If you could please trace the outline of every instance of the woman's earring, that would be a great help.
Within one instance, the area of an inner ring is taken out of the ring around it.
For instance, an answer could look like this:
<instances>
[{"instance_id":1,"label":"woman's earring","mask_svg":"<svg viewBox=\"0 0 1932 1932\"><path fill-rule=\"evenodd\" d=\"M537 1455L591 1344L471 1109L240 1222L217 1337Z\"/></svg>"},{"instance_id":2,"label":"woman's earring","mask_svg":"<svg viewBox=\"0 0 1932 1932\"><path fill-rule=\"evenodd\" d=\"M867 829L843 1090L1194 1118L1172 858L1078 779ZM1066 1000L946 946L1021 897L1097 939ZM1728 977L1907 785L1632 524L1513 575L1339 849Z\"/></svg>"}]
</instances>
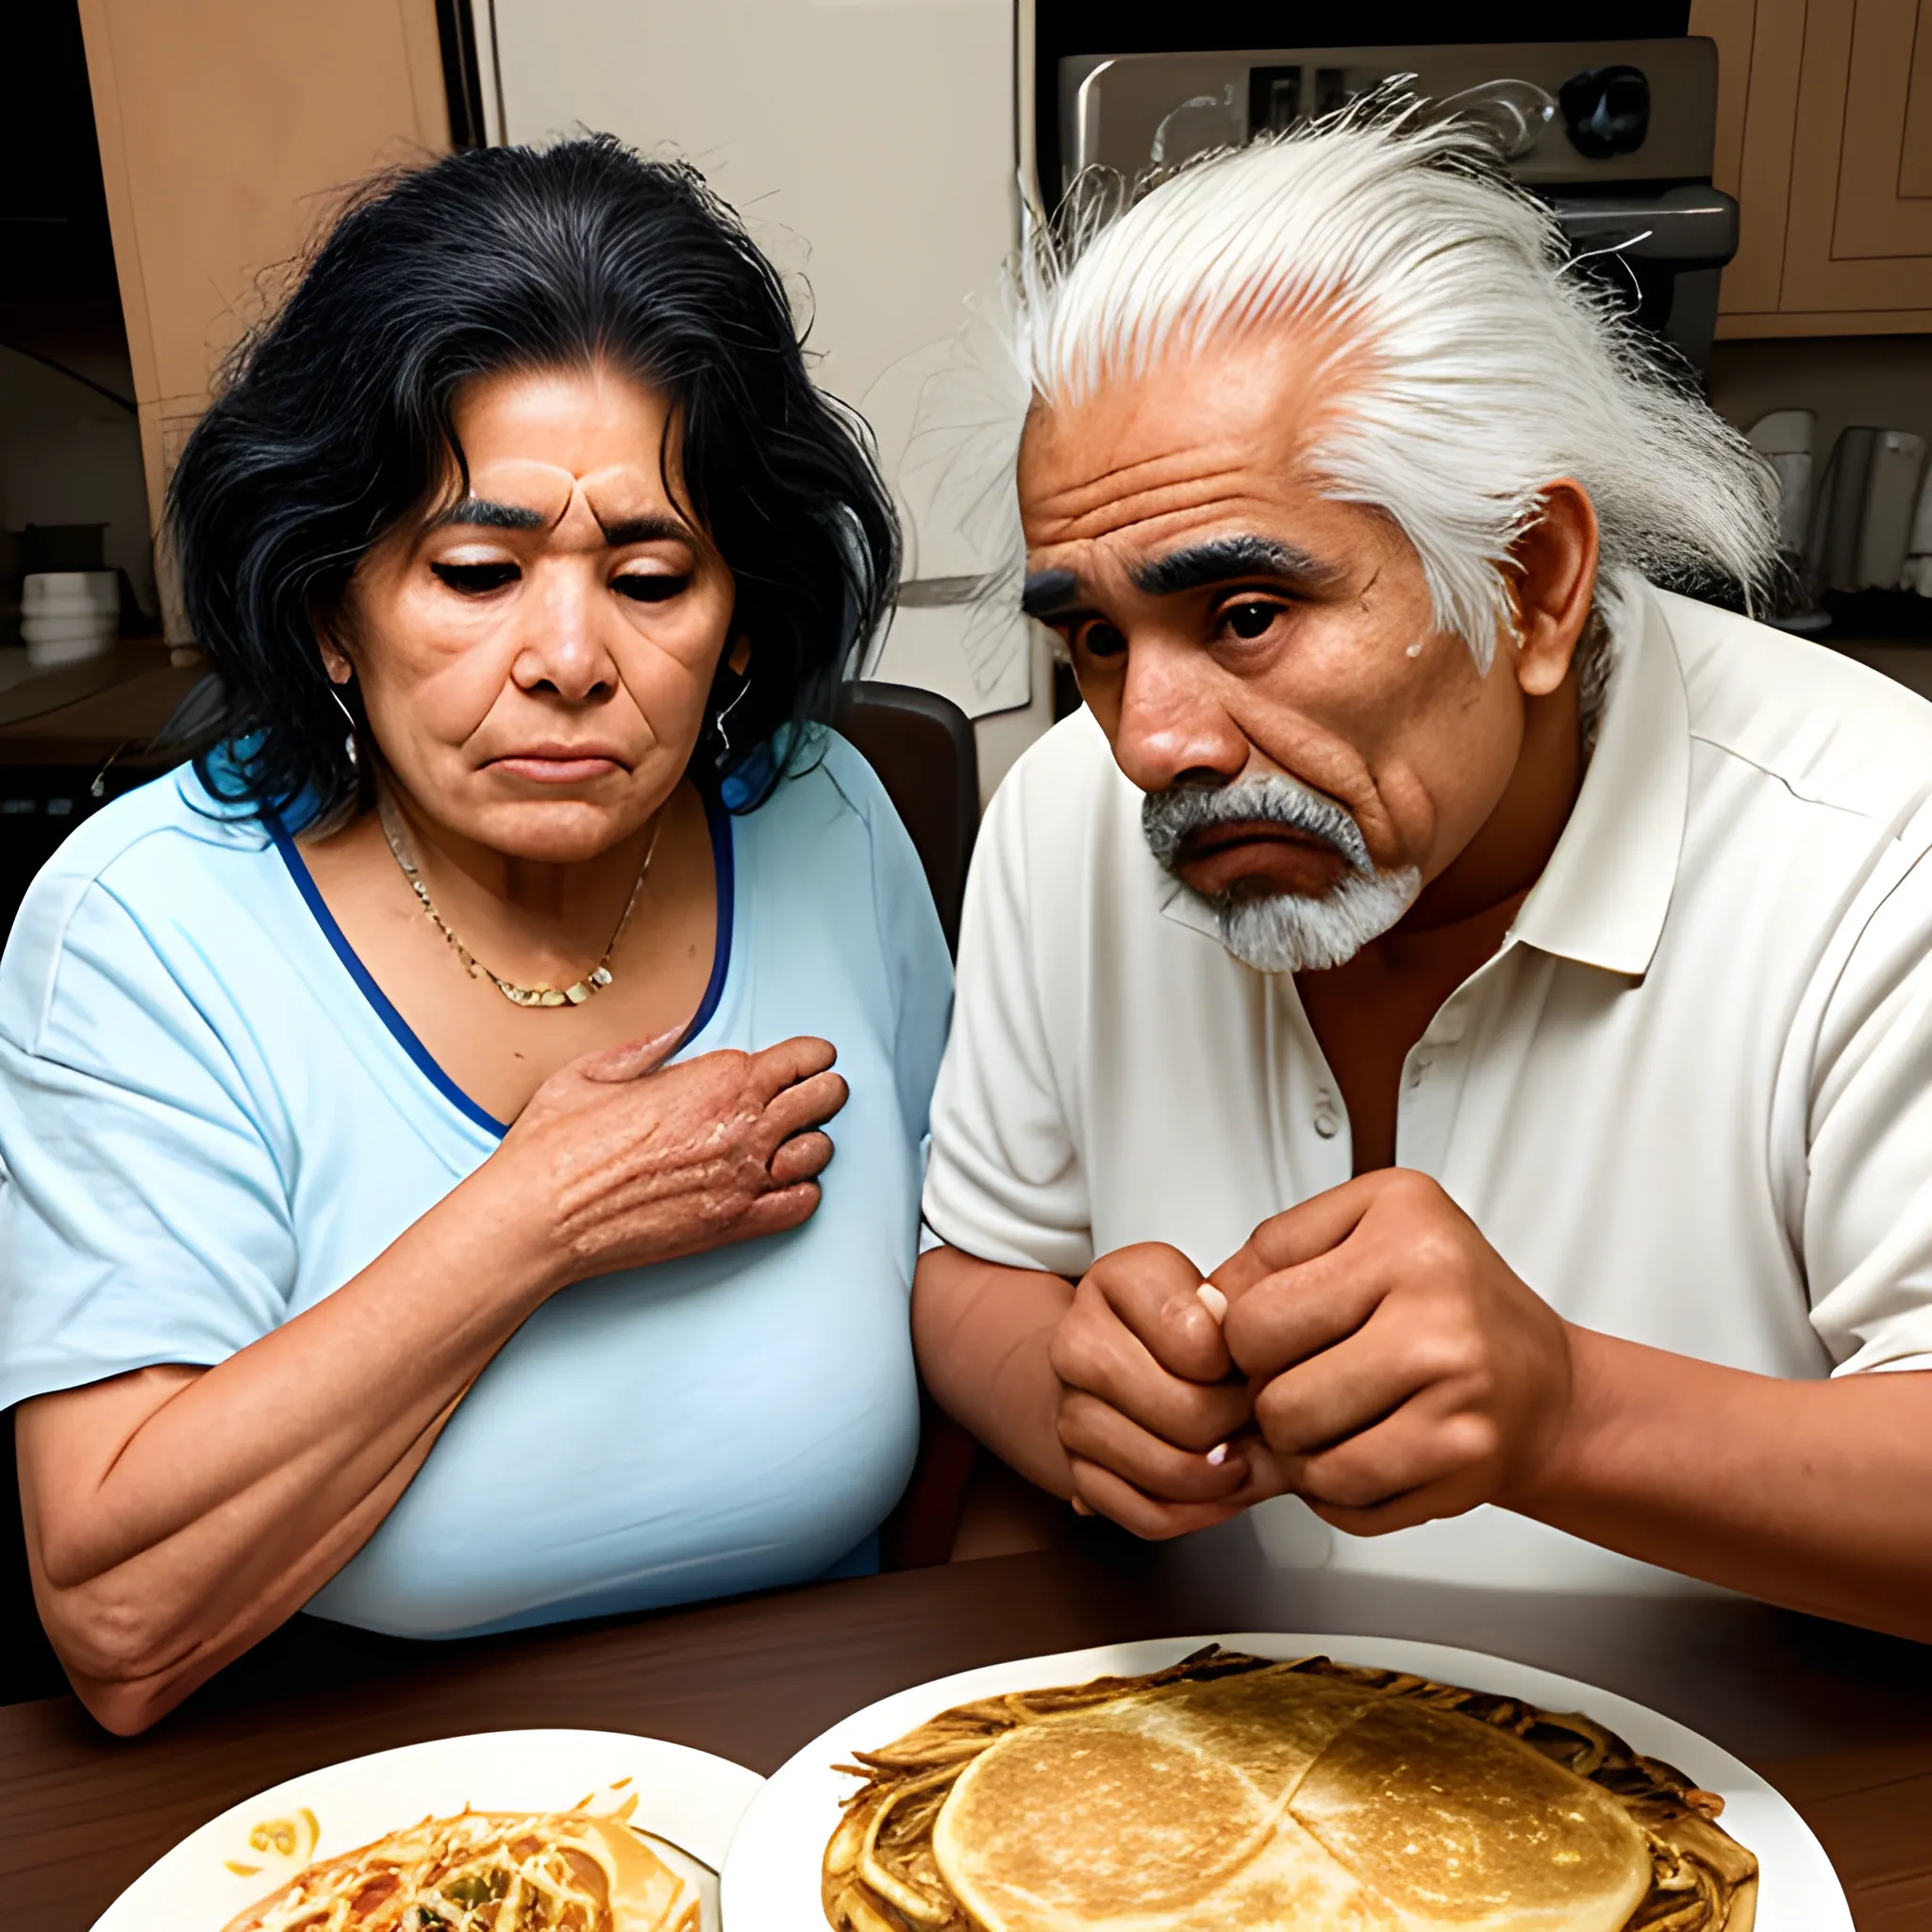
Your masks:
<instances>
[{"instance_id":1,"label":"woman's earring","mask_svg":"<svg viewBox=\"0 0 1932 1932\"><path fill-rule=\"evenodd\" d=\"M713 728L719 741L718 762L722 765L731 758L731 748L725 722L743 698L749 687L749 677L747 674L730 701L720 709L713 720Z\"/></svg>"},{"instance_id":2,"label":"woman's earring","mask_svg":"<svg viewBox=\"0 0 1932 1932\"><path fill-rule=\"evenodd\" d=\"M356 735L356 722L336 684L331 680L329 684L330 694L349 725L349 731L344 742L344 751L352 768L358 765L359 759Z\"/></svg>"}]
</instances>

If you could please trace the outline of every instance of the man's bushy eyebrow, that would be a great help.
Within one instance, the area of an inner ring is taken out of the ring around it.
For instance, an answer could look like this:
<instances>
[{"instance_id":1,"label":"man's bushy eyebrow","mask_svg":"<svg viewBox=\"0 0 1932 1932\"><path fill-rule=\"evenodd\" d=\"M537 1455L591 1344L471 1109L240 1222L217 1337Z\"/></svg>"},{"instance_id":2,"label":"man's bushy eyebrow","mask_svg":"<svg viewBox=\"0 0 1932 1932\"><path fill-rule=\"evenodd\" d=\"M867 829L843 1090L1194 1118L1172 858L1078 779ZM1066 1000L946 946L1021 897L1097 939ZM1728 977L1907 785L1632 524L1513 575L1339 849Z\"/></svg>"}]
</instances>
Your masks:
<instances>
[{"instance_id":1,"label":"man's bushy eyebrow","mask_svg":"<svg viewBox=\"0 0 1932 1932\"><path fill-rule=\"evenodd\" d=\"M1129 575L1138 591L1160 597L1210 587L1241 577L1262 575L1311 588L1332 581L1338 574L1335 569L1294 545L1263 536L1244 534L1204 541L1131 568ZM1021 608L1029 616L1048 622L1081 608L1085 592L1074 571L1051 569L1028 574L1022 588Z\"/></svg>"},{"instance_id":2,"label":"man's bushy eyebrow","mask_svg":"<svg viewBox=\"0 0 1932 1932\"><path fill-rule=\"evenodd\" d=\"M1074 572L1064 569L1051 569L1026 575L1022 591L1021 608L1027 615L1043 621L1074 607L1079 596L1079 583Z\"/></svg>"},{"instance_id":3,"label":"man's bushy eyebrow","mask_svg":"<svg viewBox=\"0 0 1932 1932\"><path fill-rule=\"evenodd\" d=\"M1129 575L1137 589L1147 595L1165 596L1215 586L1234 578L1260 574L1312 586L1333 580L1334 569L1293 544L1257 535L1239 535L1204 541L1131 568Z\"/></svg>"}]
</instances>

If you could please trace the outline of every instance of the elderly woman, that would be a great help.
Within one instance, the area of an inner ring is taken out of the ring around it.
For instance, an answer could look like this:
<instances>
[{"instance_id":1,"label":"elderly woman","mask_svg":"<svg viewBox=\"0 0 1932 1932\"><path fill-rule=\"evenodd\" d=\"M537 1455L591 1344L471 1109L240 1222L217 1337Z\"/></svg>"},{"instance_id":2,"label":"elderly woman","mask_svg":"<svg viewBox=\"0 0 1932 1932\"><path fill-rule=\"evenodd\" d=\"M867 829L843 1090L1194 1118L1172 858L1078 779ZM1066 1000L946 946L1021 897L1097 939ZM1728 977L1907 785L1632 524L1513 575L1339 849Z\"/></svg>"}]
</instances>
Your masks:
<instances>
[{"instance_id":1,"label":"elderly woman","mask_svg":"<svg viewBox=\"0 0 1932 1932\"><path fill-rule=\"evenodd\" d=\"M225 685L218 747L94 817L36 882L0 972L0 1405L15 1406L27 1538L43 1620L79 1693L110 1729L139 1729L299 1608L381 1631L433 1637L642 1607L862 1568L910 1466L918 1424L907 1315L924 1121L951 991L944 943L913 850L868 768L818 721L891 592L896 543L889 502L856 427L811 386L775 275L697 176L600 141L464 154L395 183L346 214L189 442L170 507L188 610Z\"/></svg>"}]
</instances>

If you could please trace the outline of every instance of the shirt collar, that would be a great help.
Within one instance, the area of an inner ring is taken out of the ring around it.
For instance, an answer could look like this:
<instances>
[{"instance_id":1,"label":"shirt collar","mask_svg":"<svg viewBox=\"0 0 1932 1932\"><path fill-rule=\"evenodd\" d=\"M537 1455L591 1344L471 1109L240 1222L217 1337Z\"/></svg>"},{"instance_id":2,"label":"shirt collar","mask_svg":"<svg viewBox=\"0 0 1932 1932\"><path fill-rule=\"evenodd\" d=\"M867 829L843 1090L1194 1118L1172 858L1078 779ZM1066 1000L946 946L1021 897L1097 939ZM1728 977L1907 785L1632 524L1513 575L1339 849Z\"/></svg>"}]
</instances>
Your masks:
<instances>
[{"instance_id":1,"label":"shirt collar","mask_svg":"<svg viewBox=\"0 0 1932 1932\"><path fill-rule=\"evenodd\" d=\"M1572 813L1541 876L1525 900L1508 939L1612 973L1641 976L1656 951L1675 884L1685 828L1690 787L1690 724L1683 678L1662 600L1646 585L1630 599L1628 624L1619 626L1617 665L1595 749Z\"/></svg>"}]
</instances>

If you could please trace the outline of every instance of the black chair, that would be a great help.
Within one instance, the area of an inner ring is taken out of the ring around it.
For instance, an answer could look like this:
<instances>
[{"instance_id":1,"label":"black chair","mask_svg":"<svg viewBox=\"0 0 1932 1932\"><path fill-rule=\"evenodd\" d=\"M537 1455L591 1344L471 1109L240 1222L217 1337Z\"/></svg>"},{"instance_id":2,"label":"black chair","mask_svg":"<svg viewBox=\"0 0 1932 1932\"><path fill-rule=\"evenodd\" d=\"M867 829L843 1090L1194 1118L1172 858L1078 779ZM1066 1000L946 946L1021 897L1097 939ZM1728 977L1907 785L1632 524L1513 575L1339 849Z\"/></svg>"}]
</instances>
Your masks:
<instances>
[{"instance_id":1,"label":"black chair","mask_svg":"<svg viewBox=\"0 0 1932 1932\"><path fill-rule=\"evenodd\" d=\"M949 947L956 951L965 878L979 818L977 753L970 719L948 699L919 688L860 679L844 686L834 721L838 729L867 759L895 807L921 858Z\"/></svg>"},{"instance_id":2,"label":"black chair","mask_svg":"<svg viewBox=\"0 0 1932 1932\"><path fill-rule=\"evenodd\" d=\"M858 681L846 687L835 723L871 764L904 822L923 862L949 947L956 952L963 890L979 815L976 749L970 721L951 701L924 690L876 681ZM945 1562L951 1554L979 1450L970 1435L942 1412L922 1386L920 1448L908 1487L881 1531L881 1560L888 1569L906 1569Z\"/></svg>"},{"instance_id":3,"label":"black chair","mask_svg":"<svg viewBox=\"0 0 1932 1932\"><path fill-rule=\"evenodd\" d=\"M57 1694L67 1690L67 1680L42 1627L32 1595L19 1501L12 1411L0 1411L0 1705Z\"/></svg>"}]
</instances>

